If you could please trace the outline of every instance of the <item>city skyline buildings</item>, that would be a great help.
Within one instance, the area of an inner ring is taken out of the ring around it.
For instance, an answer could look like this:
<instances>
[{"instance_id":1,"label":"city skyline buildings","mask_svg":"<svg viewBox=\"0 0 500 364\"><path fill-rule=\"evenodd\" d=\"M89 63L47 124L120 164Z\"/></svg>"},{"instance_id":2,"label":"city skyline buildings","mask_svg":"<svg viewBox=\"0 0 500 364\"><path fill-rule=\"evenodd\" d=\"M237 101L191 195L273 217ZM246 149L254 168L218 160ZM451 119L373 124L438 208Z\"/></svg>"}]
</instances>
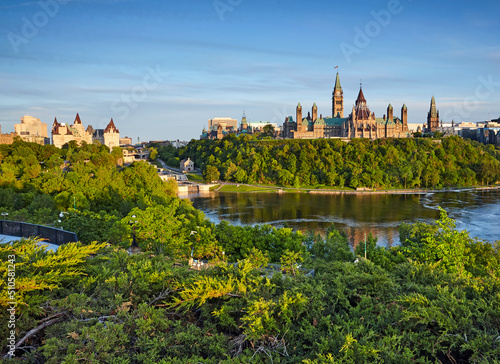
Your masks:
<instances>
[{"instance_id":1,"label":"city skyline buildings","mask_svg":"<svg viewBox=\"0 0 500 364\"><path fill-rule=\"evenodd\" d=\"M177 2L100 0L78 1L57 0L25 1L5 0L0 7L0 77L3 86L0 90L0 124L3 132L10 132L21 115L32 115L49 124L56 116L69 120L78 112L92 125L103 129L110 120L101 115L111 115L123 133L136 140L197 138L207 119L224 115L240 119L244 109L250 121L261 120L282 123L287 116L294 115L297 101L307 105L317 103L319 110L329 110L331 101L328 97L337 71L341 74L347 111L354 104L360 80L371 110L378 115L384 114L388 103L409 105L408 123L425 124L430 98L434 96L444 122L478 121L498 118L500 114L500 47L495 39L500 30L500 21L496 18L500 4L490 3L411 1L407 0L346 3L329 1L288 1L234 0Z\"/></svg>"}]
</instances>

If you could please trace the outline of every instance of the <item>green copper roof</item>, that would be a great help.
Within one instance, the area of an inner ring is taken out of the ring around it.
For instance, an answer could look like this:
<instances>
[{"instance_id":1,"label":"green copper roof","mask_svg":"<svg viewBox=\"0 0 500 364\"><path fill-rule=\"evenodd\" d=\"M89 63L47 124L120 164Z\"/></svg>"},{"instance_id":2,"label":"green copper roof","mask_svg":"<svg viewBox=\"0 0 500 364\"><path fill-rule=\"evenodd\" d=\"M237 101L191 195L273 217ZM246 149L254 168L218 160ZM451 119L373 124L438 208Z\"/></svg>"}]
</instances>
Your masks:
<instances>
[{"instance_id":1,"label":"green copper roof","mask_svg":"<svg viewBox=\"0 0 500 364\"><path fill-rule=\"evenodd\" d=\"M388 109L393 109L392 105L390 103L388 106Z\"/></svg>"},{"instance_id":2,"label":"green copper roof","mask_svg":"<svg viewBox=\"0 0 500 364\"><path fill-rule=\"evenodd\" d=\"M407 108L406 103L405 105L404 103L402 108L406 110Z\"/></svg>"},{"instance_id":3,"label":"green copper roof","mask_svg":"<svg viewBox=\"0 0 500 364\"><path fill-rule=\"evenodd\" d=\"M313 108L317 108L317 106L315 102L313 105Z\"/></svg>"},{"instance_id":4,"label":"green copper roof","mask_svg":"<svg viewBox=\"0 0 500 364\"><path fill-rule=\"evenodd\" d=\"M340 89L341 89L340 81L339 77L339 73L337 71L336 79L335 88L334 88L335 90Z\"/></svg>"},{"instance_id":5,"label":"green copper roof","mask_svg":"<svg viewBox=\"0 0 500 364\"><path fill-rule=\"evenodd\" d=\"M297 108L302 108L301 103L300 105L300 101L297 106Z\"/></svg>"},{"instance_id":6,"label":"green copper roof","mask_svg":"<svg viewBox=\"0 0 500 364\"><path fill-rule=\"evenodd\" d=\"M326 125L325 120L322 118L318 118L317 120L316 118L315 125Z\"/></svg>"},{"instance_id":7,"label":"green copper roof","mask_svg":"<svg viewBox=\"0 0 500 364\"><path fill-rule=\"evenodd\" d=\"M393 117L393 120L388 120L381 118L377 118L375 119L377 123L377 124L382 125L396 125L397 122L401 123L401 120L397 117Z\"/></svg>"},{"instance_id":8,"label":"green copper roof","mask_svg":"<svg viewBox=\"0 0 500 364\"><path fill-rule=\"evenodd\" d=\"M325 118L324 120L326 125L332 126L337 125L342 125L346 120L347 122L348 118L340 118L334 117L336 118Z\"/></svg>"}]
</instances>

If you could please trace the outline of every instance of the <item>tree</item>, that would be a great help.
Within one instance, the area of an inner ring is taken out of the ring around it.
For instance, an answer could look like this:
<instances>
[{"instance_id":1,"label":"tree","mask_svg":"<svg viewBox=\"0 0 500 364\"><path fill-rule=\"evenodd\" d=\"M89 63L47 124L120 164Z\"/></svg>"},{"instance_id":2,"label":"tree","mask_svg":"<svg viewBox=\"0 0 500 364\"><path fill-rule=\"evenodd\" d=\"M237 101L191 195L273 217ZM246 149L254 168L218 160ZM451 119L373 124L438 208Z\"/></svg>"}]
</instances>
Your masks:
<instances>
[{"instance_id":1,"label":"tree","mask_svg":"<svg viewBox=\"0 0 500 364\"><path fill-rule=\"evenodd\" d=\"M282 268L285 272L290 273L295 276L299 271L299 263L303 262L304 259L301 253L296 251L285 250L282 255L280 260Z\"/></svg>"},{"instance_id":2,"label":"tree","mask_svg":"<svg viewBox=\"0 0 500 364\"><path fill-rule=\"evenodd\" d=\"M269 124L268 124L264 126L262 130L262 135L265 136L269 137L274 138L275 134L275 129L273 125Z\"/></svg>"},{"instance_id":3,"label":"tree","mask_svg":"<svg viewBox=\"0 0 500 364\"><path fill-rule=\"evenodd\" d=\"M479 253L482 249L481 242L471 238L466 230L460 231L456 230L456 224L454 220L448 217L446 211L440 208L441 214L440 219L431 224L421 223L417 223L412 225L402 224L399 229L400 233L401 249L406 256L428 264L432 264L447 272L456 273L462 277L467 277L471 276L471 271L477 270L471 262L476 259L483 261L483 266L489 266L498 265L498 252L494 253L488 249L492 254L483 255ZM477 254L471 254L474 250ZM486 263L490 261L493 263Z\"/></svg>"},{"instance_id":4,"label":"tree","mask_svg":"<svg viewBox=\"0 0 500 364\"><path fill-rule=\"evenodd\" d=\"M95 254L104 248L107 244L92 243L86 246L76 243L65 244L55 252L48 251L41 241L36 239L22 239L12 244L0 244L0 271L1 281L0 286L6 286L9 267L15 267L15 298L20 310L40 310L36 304L40 299L39 294L47 294L47 290L57 290L75 277L82 275L82 267L88 257ZM7 289L2 289L0 296L0 306L9 308L11 300L8 295Z\"/></svg>"},{"instance_id":5,"label":"tree","mask_svg":"<svg viewBox=\"0 0 500 364\"><path fill-rule=\"evenodd\" d=\"M211 183L218 181L220 177L220 173L216 166L211 165L207 165L203 174L203 177L206 182Z\"/></svg>"},{"instance_id":6,"label":"tree","mask_svg":"<svg viewBox=\"0 0 500 364\"><path fill-rule=\"evenodd\" d=\"M315 260L321 260L326 262L339 261L348 261L352 262L354 260L354 256L350 248L348 239L345 234L343 234L336 229L334 225L333 225L328 228L325 239L320 237L312 244L309 250Z\"/></svg>"},{"instance_id":7,"label":"tree","mask_svg":"<svg viewBox=\"0 0 500 364\"><path fill-rule=\"evenodd\" d=\"M157 159L158 154L158 150L155 148L150 148L150 151L149 160L154 161Z\"/></svg>"}]
</instances>

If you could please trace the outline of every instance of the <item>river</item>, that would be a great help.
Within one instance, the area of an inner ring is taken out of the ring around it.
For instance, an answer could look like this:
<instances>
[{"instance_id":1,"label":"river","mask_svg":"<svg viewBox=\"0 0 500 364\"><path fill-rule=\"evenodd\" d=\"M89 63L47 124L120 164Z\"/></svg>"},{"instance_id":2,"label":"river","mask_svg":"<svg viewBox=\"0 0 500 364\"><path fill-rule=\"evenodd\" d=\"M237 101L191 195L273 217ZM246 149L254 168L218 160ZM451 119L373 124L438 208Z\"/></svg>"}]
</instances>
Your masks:
<instances>
[{"instance_id":1,"label":"river","mask_svg":"<svg viewBox=\"0 0 500 364\"><path fill-rule=\"evenodd\" d=\"M331 224L335 224L336 228L346 232L352 245L364 240L365 234L371 233L377 237L379 246L391 246L400 244L397 228L402 222L409 223L420 221L430 222L439 218L439 207L444 208L457 223L457 229L468 230L471 235L490 242L500 239L500 189L476 190L472 189L452 192L442 192L415 194L378 194L348 195L292 193L228 193L212 192L183 196L192 201L194 207L203 211L210 220L216 223L226 220L235 225L269 224L278 227L287 226L297 230L306 231L311 230L322 235Z\"/></svg>"}]
</instances>

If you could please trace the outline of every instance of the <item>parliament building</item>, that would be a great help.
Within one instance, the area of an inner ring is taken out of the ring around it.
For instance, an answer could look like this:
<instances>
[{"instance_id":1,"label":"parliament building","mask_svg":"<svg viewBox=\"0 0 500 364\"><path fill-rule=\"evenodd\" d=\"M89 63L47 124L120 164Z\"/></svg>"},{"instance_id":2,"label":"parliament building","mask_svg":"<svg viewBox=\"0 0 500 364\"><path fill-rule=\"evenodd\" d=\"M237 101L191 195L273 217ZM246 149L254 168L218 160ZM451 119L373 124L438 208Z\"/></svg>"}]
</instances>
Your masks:
<instances>
[{"instance_id":1,"label":"parliament building","mask_svg":"<svg viewBox=\"0 0 500 364\"><path fill-rule=\"evenodd\" d=\"M283 137L297 139L330 138L336 137L343 138L367 138L371 139L388 138L407 138L410 134L408 129L407 110L406 104L401 107L401 118L394 116L394 110L391 104L388 105L387 114L380 118L375 117L374 113L370 111L365 98L361 87L356 101L348 117L344 117L344 105L343 92L340 82L339 75L337 72L335 86L332 95L332 116L323 118L322 114L318 115L318 108L315 102L311 110L304 118L301 104L299 103L296 109L296 121L291 117L286 118L283 127Z\"/></svg>"}]
</instances>

